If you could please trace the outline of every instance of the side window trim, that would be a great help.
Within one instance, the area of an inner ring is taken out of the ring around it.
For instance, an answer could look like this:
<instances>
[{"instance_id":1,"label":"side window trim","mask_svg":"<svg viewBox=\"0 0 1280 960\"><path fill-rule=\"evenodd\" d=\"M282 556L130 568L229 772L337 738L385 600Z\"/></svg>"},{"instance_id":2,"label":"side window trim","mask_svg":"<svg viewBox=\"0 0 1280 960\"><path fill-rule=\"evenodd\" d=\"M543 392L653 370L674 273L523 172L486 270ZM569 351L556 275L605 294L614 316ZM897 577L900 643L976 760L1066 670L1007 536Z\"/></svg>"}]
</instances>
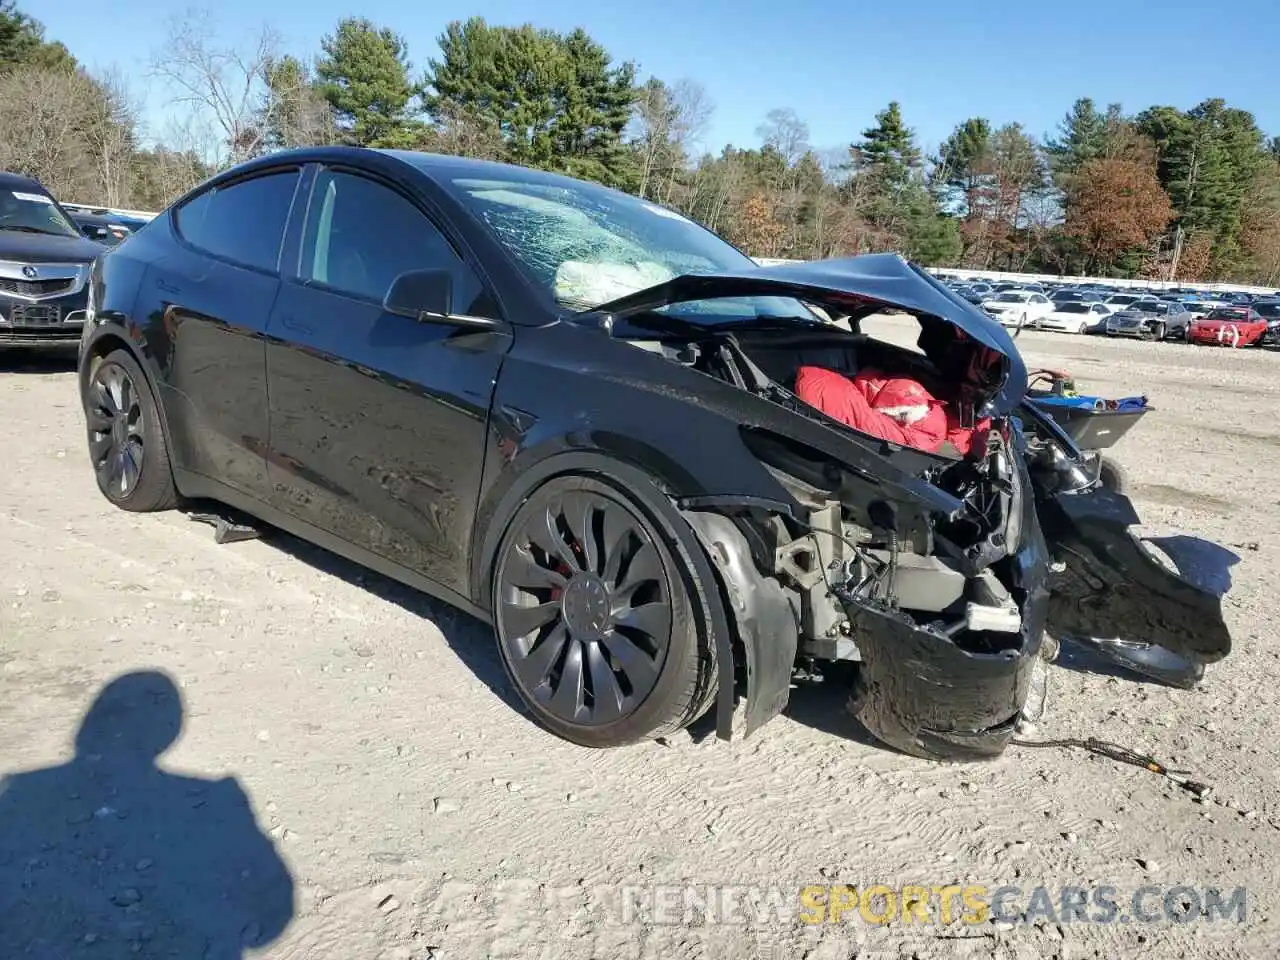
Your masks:
<instances>
[{"instance_id":1,"label":"side window trim","mask_svg":"<svg viewBox=\"0 0 1280 960\"><path fill-rule=\"evenodd\" d=\"M295 212L301 187L305 179L303 175L306 168L295 163L283 166L254 170L251 174L218 182L190 197L172 211L171 218L173 232L180 244L195 252L241 269L246 269L268 276L281 278L283 274L281 263L287 241L289 226ZM180 228L180 215L182 210L199 199L215 195L217 191L226 189L261 178L290 173L298 174L285 223L285 227L278 246L275 266L271 269L236 259L201 246L186 237Z\"/></svg>"}]
</instances>

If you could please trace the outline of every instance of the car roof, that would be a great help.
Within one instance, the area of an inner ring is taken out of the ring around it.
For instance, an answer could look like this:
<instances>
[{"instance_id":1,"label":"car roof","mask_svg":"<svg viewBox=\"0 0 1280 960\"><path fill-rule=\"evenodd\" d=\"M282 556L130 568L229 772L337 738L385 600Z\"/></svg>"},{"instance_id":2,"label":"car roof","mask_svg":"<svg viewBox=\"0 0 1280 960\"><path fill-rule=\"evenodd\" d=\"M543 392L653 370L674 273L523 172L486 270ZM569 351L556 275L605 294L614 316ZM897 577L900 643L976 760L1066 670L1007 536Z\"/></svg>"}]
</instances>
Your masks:
<instances>
[{"instance_id":1,"label":"car roof","mask_svg":"<svg viewBox=\"0 0 1280 960\"><path fill-rule=\"evenodd\" d=\"M0 171L0 189L14 190L37 191L43 194L49 193L38 181L33 178L6 171Z\"/></svg>"}]
</instances>

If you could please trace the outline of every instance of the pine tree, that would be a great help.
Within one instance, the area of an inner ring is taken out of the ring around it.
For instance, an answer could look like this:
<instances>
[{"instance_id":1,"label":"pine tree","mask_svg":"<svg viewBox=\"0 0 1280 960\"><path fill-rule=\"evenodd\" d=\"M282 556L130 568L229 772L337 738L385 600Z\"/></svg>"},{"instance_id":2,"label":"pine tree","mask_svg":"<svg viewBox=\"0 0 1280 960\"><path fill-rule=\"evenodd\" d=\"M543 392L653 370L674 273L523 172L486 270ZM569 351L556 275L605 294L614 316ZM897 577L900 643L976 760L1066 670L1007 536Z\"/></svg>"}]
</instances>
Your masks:
<instances>
[{"instance_id":1,"label":"pine tree","mask_svg":"<svg viewBox=\"0 0 1280 960\"><path fill-rule=\"evenodd\" d=\"M410 106L417 90L411 80L406 41L388 28L380 28L365 18L346 18L339 22L336 31L322 40L323 54L316 63L319 90L332 109L338 124L348 142L364 146L412 146L418 134Z\"/></svg>"}]
</instances>

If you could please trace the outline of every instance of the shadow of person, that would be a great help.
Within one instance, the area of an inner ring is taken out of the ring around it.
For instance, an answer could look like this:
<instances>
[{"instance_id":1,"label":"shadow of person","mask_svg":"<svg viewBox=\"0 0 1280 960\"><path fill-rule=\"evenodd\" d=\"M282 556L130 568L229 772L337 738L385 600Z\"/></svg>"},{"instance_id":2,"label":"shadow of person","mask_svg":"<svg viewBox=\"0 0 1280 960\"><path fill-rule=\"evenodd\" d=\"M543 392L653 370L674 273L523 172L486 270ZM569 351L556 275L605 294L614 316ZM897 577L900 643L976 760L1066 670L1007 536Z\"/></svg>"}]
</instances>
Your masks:
<instances>
[{"instance_id":1,"label":"shadow of person","mask_svg":"<svg viewBox=\"0 0 1280 960\"><path fill-rule=\"evenodd\" d=\"M0 957L69 960L73 958L177 957L210 960L241 958L246 948L267 945L283 932L293 916L294 882L270 839L259 831L246 796L234 778L211 780L174 775L158 768L155 760L177 739L182 727L182 699L172 679L162 672L141 671L119 676L102 690L84 718L76 739L74 759L63 765L0 778Z\"/></svg>"}]
</instances>

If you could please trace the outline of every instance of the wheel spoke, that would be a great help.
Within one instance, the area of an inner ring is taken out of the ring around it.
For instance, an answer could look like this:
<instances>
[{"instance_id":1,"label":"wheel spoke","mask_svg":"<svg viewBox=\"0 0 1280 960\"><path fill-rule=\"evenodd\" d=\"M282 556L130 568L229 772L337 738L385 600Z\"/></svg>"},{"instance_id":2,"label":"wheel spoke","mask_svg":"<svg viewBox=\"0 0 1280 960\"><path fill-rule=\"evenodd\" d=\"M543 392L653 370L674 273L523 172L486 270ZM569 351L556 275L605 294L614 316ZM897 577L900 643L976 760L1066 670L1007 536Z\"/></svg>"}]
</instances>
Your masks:
<instances>
[{"instance_id":1,"label":"wheel spoke","mask_svg":"<svg viewBox=\"0 0 1280 960\"><path fill-rule=\"evenodd\" d=\"M109 400L114 413L119 414L128 410L125 405L123 379L119 373L112 371L112 375L108 379L106 383Z\"/></svg>"},{"instance_id":2,"label":"wheel spoke","mask_svg":"<svg viewBox=\"0 0 1280 960\"><path fill-rule=\"evenodd\" d=\"M123 451L113 445L107 458L106 467L106 479L108 487L114 487L122 483Z\"/></svg>"},{"instance_id":3,"label":"wheel spoke","mask_svg":"<svg viewBox=\"0 0 1280 960\"><path fill-rule=\"evenodd\" d=\"M139 465L136 460L134 450L131 444L126 444L121 447L121 492L126 493L133 488L138 478L140 470Z\"/></svg>"},{"instance_id":4,"label":"wheel spoke","mask_svg":"<svg viewBox=\"0 0 1280 960\"><path fill-rule=\"evenodd\" d=\"M606 553L604 567L600 574L608 585L615 585L633 533L631 520L621 509L616 507L605 511L603 530L603 536Z\"/></svg>"},{"instance_id":5,"label":"wheel spoke","mask_svg":"<svg viewBox=\"0 0 1280 960\"><path fill-rule=\"evenodd\" d=\"M627 609L616 616L615 623L617 627L635 630L649 637L658 638L664 637L668 629L669 619L669 609L666 603L654 602Z\"/></svg>"},{"instance_id":6,"label":"wheel spoke","mask_svg":"<svg viewBox=\"0 0 1280 960\"><path fill-rule=\"evenodd\" d=\"M133 475L130 485L139 477L144 464L144 449L141 441L135 438L129 438L124 444L128 465L132 467Z\"/></svg>"},{"instance_id":7,"label":"wheel spoke","mask_svg":"<svg viewBox=\"0 0 1280 960\"><path fill-rule=\"evenodd\" d=\"M137 407L137 402L134 388L131 379L122 373L119 378L120 388L120 410L127 416L133 412Z\"/></svg>"},{"instance_id":8,"label":"wheel spoke","mask_svg":"<svg viewBox=\"0 0 1280 960\"><path fill-rule=\"evenodd\" d=\"M97 379L93 384L93 390L96 410L109 419L115 412L115 404L105 379Z\"/></svg>"},{"instance_id":9,"label":"wheel spoke","mask_svg":"<svg viewBox=\"0 0 1280 960\"><path fill-rule=\"evenodd\" d=\"M586 644L587 657L592 684L593 698L592 719L597 722L609 722L621 716L625 697L599 643Z\"/></svg>"},{"instance_id":10,"label":"wheel spoke","mask_svg":"<svg viewBox=\"0 0 1280 960\"><path fill-rule=\"evenodd\" d=\"M564 623L559 623L521 659L516 661L515 666L517 670L524 679L527 689L534 692L548 685L548 676L569 637Z\"/></svg>"},{"instance_id":11,"label":"wheel spoke","mask_svg":"<svg viewBox=\"0 0 1280 960\"><path fill-rule=\"evenodd\" d=\"M558 684L548 706L558 715L571 720L576 719L583 705L584 683L582 644L575 641L571 641L565 657Z\"/></svg>"},{"instance_id":12,"label":"wheel spoke","mask_svg":"<svg viewBox=\"0 0 1280 960\"><path fill-rule=\"evenodd\" d=\"M603 641L608 652L628 681L633 691L646 692L652 687L656 679L658 668L653 658L622 634L616 632Z\"/></svg>"},{"instance_id":13,"label":"wheel spoke","mask_svg":"<svg viewBox=\"0 0 1280 960\"><path fill-rule=\"evenodd\" d=\"M618 582L618 588L630 588L634 592L635 587L645 582L661 580L662 572L660 559L654 546L649 543L643 543L631 558Z\"/></svg>"},{"instance_id":14,"label":"wheel spoke","mask_svg":"<svg viewBox=\"0 0 1280 960\"><path fill-rule=\"evenodd\" d=\"M109 434L96 433L90 436L89 447L91 459L95 467L103 464L106 458L110 453L112 446L112 442Z\"/></svg>"},{"instance_id":15,"label":"wheel spoke","mask_svg":"<svg viewBox=\"0 0 1280 960\"><path fill-rule=\"evenodd\" d=\"M592 573L599 573L599 549L594 530L594 518L597 507L590 496L576 496L570 502L572 506L572 518L571 527L583 552L582 560L585 570Z\"/></svg>"},{"instance_id":16,"label":"wheel spoke","mask_svg":"<svg viewBox=\"0 0 1280 960\"><path fill-rule=\"evenodd\" d=\"M504 625L508 633L513 639L526 637L537 629L553 620L560 612L560 601L553 601L530 606L526 606L510 603L504 604Z\"/></svg>"},{"instance_id":17,"label":"wheel spoke","mask_svg":"<svg viewBox=\"0 0 1280 960\"><path fill-rule=\"evenodd\" d=\"M560 513L557 504L549 504L539 517L532 520L527 531L530 541L541 549L549 558L558 559L571 569L578 569L578 562L564 540L558 528L557 519Z\"/></svg>"},{"instance_id":18,"label":"wheel spoke","mask_svg":"<svg viewBox=\"0 0 1280 960\"><path fill-rule=\"evenodd\" d=\"M567 582L564 576L539 564L525 546L516 546L507 561L506 576L511 585L526 589L542 589L563 588Z\"/></svg>"},{"instance_id":19,"label":"wheel spoke","mask_svg":"<svg viewBox=\"0 0 1280 960\"><path fill-rule=\"evenodd\" d=\"M89 430L95 433L108 433L111 427L111 419L96 403L87 407L85 412L86 418L86 425Z\"/></svg>"}]
</instances>

